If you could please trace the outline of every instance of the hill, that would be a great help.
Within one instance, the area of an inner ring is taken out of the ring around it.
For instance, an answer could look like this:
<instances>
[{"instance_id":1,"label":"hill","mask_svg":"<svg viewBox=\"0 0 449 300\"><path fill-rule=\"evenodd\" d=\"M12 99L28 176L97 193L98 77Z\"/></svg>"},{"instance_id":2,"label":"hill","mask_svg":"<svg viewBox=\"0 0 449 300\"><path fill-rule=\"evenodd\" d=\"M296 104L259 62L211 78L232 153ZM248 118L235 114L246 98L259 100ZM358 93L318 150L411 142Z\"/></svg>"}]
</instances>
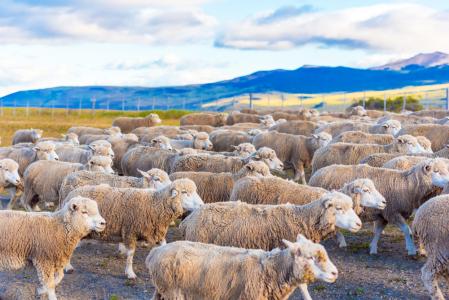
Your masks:
<instances>
[{"instance_id":1,"label":"hill","mask_svg":"<svg viewBox=\"0 0 449 300\"><path fill-rule=\"evenodd\" d=\"M417 65L415 60L409 60L413 65L406 65L404 61L394 64L389 67L369 69L360 69L344 67L330 67L306 66L293 70L281 70L261 71L245 76L219 82L204 84L154 88L140 87L100 86L70 87L61 87L17 92L0 98L3 106L20 106L70 108L90 108L94 105L100 109L133 110L156 109L201 109L203 105L219 99L227 98L250 93L267 93L271 92L316 94L320 93L353 92L369 90L375 91L400 88L408 86L418 86L445 83L449 82L449 66L445 64L439 64L435 66L428 60L426 64ZM229 102L225 103L220 109L228 109ZM401 70L391 70L396 69L401 65Z\"/></svg>"}]
</instances>

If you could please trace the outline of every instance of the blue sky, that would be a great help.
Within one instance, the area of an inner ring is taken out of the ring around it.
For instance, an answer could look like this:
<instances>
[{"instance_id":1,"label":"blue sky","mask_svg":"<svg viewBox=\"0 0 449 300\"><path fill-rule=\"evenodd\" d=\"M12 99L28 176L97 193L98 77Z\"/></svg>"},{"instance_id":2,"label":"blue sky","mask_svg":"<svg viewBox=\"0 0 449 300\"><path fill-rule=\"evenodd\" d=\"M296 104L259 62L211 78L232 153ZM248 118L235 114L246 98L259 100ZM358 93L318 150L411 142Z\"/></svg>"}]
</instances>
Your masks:
<instances>
[{"instance_id":1,"label":"blue sky","mask_svg":"<svg viewBox=\"0 0 449 300\"><path fill-rule=\"evenodd\" d=\"M449 52L447 33L449 29L449 1L353 1L223 0L1 0L0 8L0 96L19 90L66 85L131 85L148 86L177 85L209 82L231 78L256 71L281 68L293 69L306 64L319 65L363 67L375 66L422 52L442 51Z\"/></svg>"}]
</instances>

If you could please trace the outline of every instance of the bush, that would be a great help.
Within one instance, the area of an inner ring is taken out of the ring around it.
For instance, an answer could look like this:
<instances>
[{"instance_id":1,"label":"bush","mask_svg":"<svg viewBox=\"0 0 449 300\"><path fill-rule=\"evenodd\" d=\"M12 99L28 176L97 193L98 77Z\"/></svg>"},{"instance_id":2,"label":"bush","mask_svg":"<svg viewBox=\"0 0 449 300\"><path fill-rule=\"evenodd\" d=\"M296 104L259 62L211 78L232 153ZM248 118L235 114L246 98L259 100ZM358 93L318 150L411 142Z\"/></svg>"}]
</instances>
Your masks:
<instances>
[{"instance_id":1,"label":"bush","mask_svg":"<svg viewBox=\"0 0 449 300\"><path fill-rule=\"evenodd\" d=\"M386 102L386 110L392 112L401 112L403 108L403 101L404 97L396 97L394 98L388 98ZM384 99L380 98L373 97L369 97L365 103L365 108L371 110L384 110ZM420 104L419 99L415 97L411 96L406 96L406 103L405 110L412 111L418 111L424 108L422 104ZM358 106L358 105L363 106L363 100L359 100L358 102L353 104L351 107Z\"/></svg>"}]
</instances>

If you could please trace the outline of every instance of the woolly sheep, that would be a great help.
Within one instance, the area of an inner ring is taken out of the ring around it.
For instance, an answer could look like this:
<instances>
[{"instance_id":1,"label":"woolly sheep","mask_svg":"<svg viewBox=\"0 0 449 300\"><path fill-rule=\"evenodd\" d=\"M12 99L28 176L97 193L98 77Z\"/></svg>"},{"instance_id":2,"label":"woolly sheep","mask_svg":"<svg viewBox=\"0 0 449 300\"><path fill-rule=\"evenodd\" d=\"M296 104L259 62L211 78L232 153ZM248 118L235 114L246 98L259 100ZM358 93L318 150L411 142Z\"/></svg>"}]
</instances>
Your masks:
<instances>
[{"instance_id":1,"label":"woolly sheep","mask_svg":"<svg viewBox=\"0 0 449 300\"><path fill-rule=\"evenodd\" d=\"M121 131L119 127L112 127L104 129L91 127L77 126L79 127L73 127L69 128L67 132L69 133L73 133L77 134L78 138L84 135L89 134L95 135L110 134L114 135L115 134L121 133Z\"/></svg>"},{"instance_id":2,"label":"woolly sheep","mask_svg":"<svg viewBox=\"0 0 449 300\"><path fill-rule=\"evenodd\" d=\"M285 249L275 249L269 252L261 250L252 250L183 241L178 241L153 249L148 256L145 263L149 271L155 290L153 299L174 299L180 297L188 299L287 299L292 292L298 287L300 288L304 299L311 299L306 286L316 279L334 283L338 276L338 270L330 260L324 247L308 240L299 234L295 242L283 241Z\"/></svg>"},{"instance_id":3,"label":"woolly sheep","mask_svg":"<svg viewBox=\"0 0 449 300\"><path fill-rule=\"evenodd\" d=\"M59 158L55 151L55 147L54 143L50 141L44 142L39 142L31 147L14 147L0 148L0 159L7 158L13 159L15 161L19 164L19 174L23 175L27 167L32 163L36 161L43 160L58 160Z\"/></svg>"},{"instance_id":4,"label":"woolly sheep","mask_svg":"<svg viewBox=\"0 0 449 300\"><path fill-rule=\"evenodd\" d=\"M180 126L180 129L183 130L190 131L188 130L193 130L199 132L205 132L209 134L216 129L215 127L208 125L183 125L185 126Z\"/></svg>"},{"instance_id":5,"label":"woolly sheep","mask_svg":"<svg viewBox=\"0 0 449 300\"><path fill-rule=\"evenodd\" d=\"M21 184L21 180L18 171L19 166L14 160L10 159L0 159L0 186L8 192L9 196L9 201L6 209L13 209L17 196L17 190ZM0 206L1 209L1 203Z\"/></svg>"},{"instance_id":6,"label":"woolly sheep","mask_svg":"<svg viewBox=\"0 0 449 300\"><path fill-rule=\"evenodd\" d=\"M203 203L197 193L195 184L190 179L180 179L159 190L128 188L115 188L107 185L89 186L83 186L71 192L64 201L64 203L75 197L82 196L91 198L97 202L100 212L109 224L101 236L92 236L97 239L117 241L113 238L120 238L119 249L127 254L125 273L130 280L137 277L133 270L133 257L138 239L142 239L151 246L160 243L165 243L165 237L169 226L172 222L183 214L184 210L189 211L199 208Z\"/></svg>"},{"instance_id":7,"label":"woolly sheep","mask_svg":"<svg viewBox=\"0 0 449 300\"><path fill-rule=\"evenodd\" d=\"M59 191L59 201L61 204L69 193L79 187L89 185L107 184L112 187L116 187L123 188L127 187L138 188L147 188L157 190L162 188L171 183L171 181L167 173L159 169L152 169L145 172L140 170L138 170L142 176L141 178L124 176L119 176L112 174L93 172L84 170L75 172L68 175L64 178Z\"/></svg>"},{"instance_id":8,"label":"woolly sheep","mask_svg":"<svg viewBox=\"0 0 449 300\"><path fill-rule=\"evenodd\" d=\"M333 165L325 167L317 171L309 180L309 184L327 189L338 189L343 187L345 183L360 178L368 178L372 180L378 190L385 198L387 202L387 207L383 210L378 210L371 212L369 217L374 221L374 236L370 246L370 254L377 254L377 244L380 238L380 234L388 223L398 226L404 234L406 241L406 249L409 255L416 255L416 249L410 234L410 229L406 222L416 208L418 208L437 187L444 187L449 181L449 173L447 163L443 160L438 158L436 159L429 159L415 166L409 170L402 171L396 170L372 167L367 165Z\"/></svg>"},{"instance_id":9,"label":"woolly sheep","mask_svg":"<svg viewBox=\"0 0 449 300\"><path fill-rule=\"evenodd\" d=\"M294 121L289 121L277 124L269 128L269 131L276 131L281 133L285 133L297 135L301 135L308 136L314 133L315 131L319 126L319 124L311 121L293 120Z\"/></svg>"},{"instance_id":10,"label":"woolly sheep","mask_svg":"<svg viewBox=\"0 0 449 300\"><path fill-rule=\"evenodd\" d=\"M209 140L209 136L207 133L203 132L199 132L193 136L193 140L179 140L171 139L170 142L171 146L175 149L189 148L205 150L212 150L213 145L211 141Z\"/></svg>"},{"instance_id":11,"label":"woolly sheep","mask_svg":"<svg viewBox=\"0 0 449 300\"><path fill-rule=\"evenodd\" d=\"M204 112L200 113L194 113L183 116L180 120L180 124L181 126L192 125L208 125L213 127L217 127L225 125L228 117L226 113L219 113Z\"/></svg>"},{"instance_id":12,"label":"woolly sheep","mask_svg":"<svg viewBox=\"0 0 449 300\"><path fill-rule=\"evenodd\" d=\"M220 155L198 154L190 154L176 157L171 166L171 172L188 171L198 171L218 173L225 172L229 172L234 173L239 171L243 166L245 164L251 161L262 161L272 170L283 171L283 163L278 159L274 150L267 147L261 147L254 154L246 158L234 157L229 157Z\"/></svg>"},{"instance_id":13,"label":"woolly sheep","mask_svg":"<svg viewBox=\"0 0 449 300\"><path fill-rule=\"evenodd\" d=\"M156 125L162 122L158 115L154 113L150 113L150 114L143 118L119 117L114 120L113 119L112 126L114 126L119 127L123 133L129 133L133 130L139 127L151 127Z\"/></svg>"},{"instance_id":14,"label":"woolly sheep","mask_svg":"<svg viewBox=\"0 0 449 300\"><path fill-rule=\"evenodd\" d=\"M195 182L201 199L206 203L220 202L229 201L231 192L233 189L234 183L241 178L251 176L250 178L262 177L271 175L268 166L262 162L254 161L243 166L239 172L234 174L230 173L193 172L176 172L171 174L170 177L171 181L182 178L188 178Z\"/></svg>"},{"instance_id":15,"label":"woolly sheep","mask_svg":"<svg viewBox=\"0 0 449 300\"><path fill-rule=\"evenodd\" d=\"M449 140L449 125L427 124L418 124L416 125L407 125L402 128L399 134L408 134L416 136L424 136L430 140L432 144L432 150L437 151L441 150L447 144Z\"/></svg>"},{"instance_id":16,"label":"woolly sheep","mask_svg":"<svg viewBox=\"0 0 449 300\"><path fill-rule=\"evenodd\" d=\"M97 204L92 200L80 197L76 197L66 203L62 209L53 213L29 213L17 211L0 211L0 256L0 270L16 270L24 267L27 263L31 262L36 270L41 287L38 290L38 294L46 294L49 300L56 300L55 287L60 283L64 276L63 268L69 260L79 241L92 231L99 232L103 231L106 225L105 221L99 213Z\"/></svg>"},{"instance_id":17,"label":"woolly sheep","mask_svg":"<svg viewBox=\"0 0 449 300\"><path fill-rule=\"evenodd\" d=\"M38 129L32 129L32 128L28 130L26 129L17 130L14 134L13 136L12 143L14 145L20 143L35 143L42 137L43 131L44 130Z\"/></svg>"},{"instance_id":18,"label":"woolly sheep","mask_svg":"<svg viewBox=\"0 0 449 300\"><path fill-rule=\"evenodd\" d=\"M366 157L371 154L383 152L390 153L407 153L411 154L424 152L424 150L415 137L407 135L404 135L394 139L392 143L387 145L365 144L339 143L331 144L321 148L316 151L312 161L312 174L323 167L335 164L344 164L346 165L357 164Z\"/></svg>"},{"instance_id":19,"label":"woolly sheep","mask_svg":"<svg viewBox=\"0 0 449 300\"><path fill-rule=\"evenodd\" d=\"M110 134L86 134L82 136L79 137L79 140L80 144L88 145L98 140L106 140L111 137L121 137L122 135L122 133L118 132L113 132Z\"/></svg>"},{"instance_id":20,"label":"woolly sheep","mask_svg":"<svg viewBox=\"0 0 449 300\"><path fill-rule=\"evenodd\" d=\"M390 134L394 136L398 135L398 134L401 129L401 124L399 121L395 120L387 120L382 122L381 122L370 127L368 131L373 134Z\"/></svg>"},{"instance_id":21,"label":"woolly sheep","mask_svg":"<svg viewBox=\"0 0 449 300\"><path fill-rule=\"evenodd\" d=\"M218 152L227 151L233 151L233 146L238 145L244 143L251 143L253 138L248 133L241 131L236 131L219 129L212 132L209 137L213 145L213 149Z\"/></svg>"},{"instance_id":22,"label":"woolly sheep","mask_svg":"<svg viewBox=\"0 0 449 300\"><path fill-rule=\"evenodd\" d=\"M343 120L345 121L340 121L334 122L327 124L322 125L314 131L316 132L314 133L326 132L330 134L332 136L337 136L342 133L346 131L359 131L368 132L369 129L371 125L366 123Z\"/></svg>"},{"instance_id":23,"label":"woolly sheep","mask_svg":"<svg viewBox=\"0 0 449 300\"><path fill-rule=\"evenodd\" d=\"M432 299L444 300L445 299L440 289L438 281L442 278L448 280L448 271L447 254L449 251L447 240L449 233L447 225L447 217L449 214L449 195L441 195L431 199L418 208L415 215L412 226L413 231L427 255L427 261L421 269L421 278Z\"/></svg>"},{"instance_id":24,"label":"woolly sheep","mask_svg":"<svg viewBox=\"0 0 449 300\"><path fill-rule=\"evenodd\" d=\"M130 149L138 145L138 137L134 134L126 134L121 137L108 137L108 141L111 145L111 150L114 154L113 158L113 162L114 170L116 170L118 174L122 174L123 172L121 168L121 161L126 152Z\"/></svg>"},{"instance_id":25,"label":"woolly sheep","mask_svg":"<svg viewBox=\"0 0 449 300\"><path fill-rule=\"evenodd\" d=\"M78 135L74 133L68 133L66 134L61 134L62 138L58 139L59 138L43 138L39 139L39 142L48 141L52 141L56 146L65 145L77 145L81 144L79 142Z\"/></svg>"},{"instance_id":26,"label":"woolly sheep","mask_svg":"<svg viewBox=\"0 0 449 300\"><path fill-rule=\"evenodd\" d=\"M411 168L417 164L427 159L428 159L428 157L416 156L399 156L397 157L392 159L386 162L382 167L383 168L402 170L407 170Z\"/></svg>"},{"instance_id":27,"label":"woolly sheep","mask_svg":"<svg viewBox=\"0 0 449 300\"><path fill-rule=\"evenodd\" d=\"M225 246L232 246L245 248L270 250L282 245L282 239L293 240L299 232L316 243L335 233L336 226L356 233L361 227L361 221L352 208L353 204L351 198L341 193L333 191L325 194L319 199L303 206L287 204L279 205L251 205L240 201L206 204L192 212L180 225L180 229L185 239L192 241L215 244Z\"/></svg>"},{"instance_id":28,"label":"woolly sheep","mask_svg":"<svg viewBox=\"0 0 449 300\"><path fill-rule=\"evenodd\" d=\"M445 110L422 110L420 111L419 111L411 113L411 115L413 115L425 117L431 117L439 119L449 116L449 112Z\"/></svg>"},{"instance_id":29,"label":"woolly sheep","mask_svg":"<svg viewBox=\"0 0 449 300\"><path fill-rule=\"evenodd\" d=\"M29 211L36 211L41 209L37 205L40 199L52 203L58 203L59 199L59 191L63 181L66 176L76 171L83 170L87 170L96 172L113 173L112 167L112 161L109 157L101 156L93 156L85 165L74 163L54 161L38 161L30 165L26 170L24 174L24 192L21 198L22 206Z\"/></svg>"},{"instance_id":30,"label":"woolly sheep","mask_svg":"<svg viewBox=\"0 0 449 300\"><path fill-rule=\"evenodd\" d=\"M233 125L237 123L260 123L261 117L261 116L251 114L247 114L238 112L233 112L229 114L226 124L229 125Z\"/></svg>"},{"instance_id":31,"label":"woolly sheep","mask_svg":"<svg viewBox=\"0 0 449 300\"><path fill-rule=\"evenodd\" d=\"M335 137L333 139L331 143L336 143L340 142L343 143L366 144L379 144L384 145L393 143L394 137L389 134L372 134L360 131L346 131Z\"/></svg>"},{"instance_id":32,"label":"woolly sheep","mask_svg":"<svg viewBox=\"0 0 449 300\"><path fill-rule=\"evenodd\" d=\"M101 146L94 146L88 145L89 149L88 150L70 145L64 145L56 148L55 150L58 156L60 161L76 163L85 164L89 161L91 157L96 156L106 156L113 158L113 154L111 157L111 149L108 147L100 145Z\"/></svg>"},{"instance_id":33,"label":"woolly sheep","mask_svg":"<svg viewBox=\"0 0 449 300\"><path fill-rule=\"evenodd\" d=\"M287 166L291 166L294 171L294 180L296 181L300 180L304 185L306 181L304 168L310 168L314 154L318 149L327 145L333 137L328 134L323 132L309 137L288 134L271 131L272 132L262 133L253 138L253 143L256 149L263 147L269 147L273 149L281 161Z\"/></svg>"}]
</instances>

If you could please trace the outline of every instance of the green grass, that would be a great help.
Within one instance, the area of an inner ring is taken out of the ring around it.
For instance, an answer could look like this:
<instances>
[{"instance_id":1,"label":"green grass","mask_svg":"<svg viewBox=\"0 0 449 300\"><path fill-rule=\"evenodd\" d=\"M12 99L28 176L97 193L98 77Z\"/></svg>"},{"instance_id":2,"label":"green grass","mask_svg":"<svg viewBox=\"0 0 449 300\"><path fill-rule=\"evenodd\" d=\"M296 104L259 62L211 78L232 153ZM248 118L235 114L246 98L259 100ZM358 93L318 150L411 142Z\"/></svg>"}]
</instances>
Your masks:
<instances>
[{"instance_id":1,"label":"green grass","mask_svg":"<svg viewBox=\"0 0 449 300\"><path fill-rule=\"evenodd\" d=\"M80 110L48 109L40 109L30 108L27 112L27 108L4 108L0 113L0 135L2 139L2 146L6 146L11 144L13 134L17 129L38 128L44 130L44 137L58 137L67 131L67 129L73 126L89 126L103 128L111 126L113 120L119 116L136 117L143 117L153 112L158 114L162 120L161 125L179 125L179 118L191 112L189 111L179 110L157 111L142 111L138 112L134 111L96 111L86 110L78 111Z\"/></svg>"}]
</instances>

